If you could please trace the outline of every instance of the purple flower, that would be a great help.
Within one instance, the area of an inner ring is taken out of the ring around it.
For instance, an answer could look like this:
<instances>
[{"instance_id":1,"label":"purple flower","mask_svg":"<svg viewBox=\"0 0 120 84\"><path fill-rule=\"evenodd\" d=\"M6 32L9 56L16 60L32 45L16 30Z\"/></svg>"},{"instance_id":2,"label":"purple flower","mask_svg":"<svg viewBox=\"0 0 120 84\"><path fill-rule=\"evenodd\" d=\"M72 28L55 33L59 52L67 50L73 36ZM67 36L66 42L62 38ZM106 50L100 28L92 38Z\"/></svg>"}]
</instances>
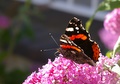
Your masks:
<instances>
[{"instance_id":1,"label":"purple flower","mask_svg":"<svg viewBox=\"0 0 120 84\"><path fill-rule=\"evenodd\" d=\"M113 33L114 34L119 34L120 36L120 8L117 8L115 9L111 12L107 14L104 21L104 25L105 29Z\"/></svg>"},{"instance_id":2,"label":"purple flower","mask_svg":"<svg viewBox=\"0 0 120 84\"><path fill-rule=\"evenodd\" d=\"M111 71L106 69L105 71L104 67L104 63L106 63L111 66L112 65L117 62L120 58L120 56L116 56L116 58L112 59L106 58L108 57L101 56L98 61L96 66L92 66L88 64L78 64L70 60L65 58L60 54L60 56L56 58L55 59L53 62L50 60L48 60L48 64L44 65L42 69L40 69L39 67L38 72L34 72L29 76L28 77L24 82L23 84L116 84L118 82L119 78L117 73Z\"/></svg>"},{"instance_id":3,"label":"purple flower","mask_svg":"<svg viewBox=\"0 0 120 84\"><path fill-rule=\"evenodd\" d=\"M0 28L8 28L10 25L10 19L8 17L1 15L0 16Z\"/></svg>"},{"instance_id":4,"label":"purple flower","mask_svg":"<svg viewBox=\"0 0 120 84\"><path fill-rule=\"evenodd\" d=\"M112 50L119 36L120 35L114 34L112 34L112 33L108 31L103 28L99 31L99 36L101 40L108 49Z\"/></svg>"}]
</instances>

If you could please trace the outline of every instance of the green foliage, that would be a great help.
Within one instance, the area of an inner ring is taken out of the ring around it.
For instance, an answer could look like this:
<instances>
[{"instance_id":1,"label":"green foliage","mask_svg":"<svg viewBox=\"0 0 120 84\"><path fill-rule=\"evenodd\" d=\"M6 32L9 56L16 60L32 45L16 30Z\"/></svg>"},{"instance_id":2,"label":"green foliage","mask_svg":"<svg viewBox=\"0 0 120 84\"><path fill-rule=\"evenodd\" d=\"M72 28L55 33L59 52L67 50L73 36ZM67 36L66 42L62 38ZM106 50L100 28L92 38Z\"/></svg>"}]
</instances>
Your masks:
<instances>
[{"instance_id":1,"label":"green foliage","mask_svg":"<svg viewBox=\"0 0 120 84\"><path fill-rule=\"evenodd\" d=\"M113 10L115 8L119 8L120 6L120 0L105 0L98 6L97 11L102 11L109 10Z\"/></svg>"},{"instance_id":2,"label":"green foliage","mask_svg":"<svg viewBox=\"0 0 120 84\"><path fill-rule=\"evenodd\" d=\"M7 51L0 51L0 61L1 63L3 59L4 61L4 59L7 55Z\"/></svg>"},{"instance_id":3,"label":"green foliage","mask_svg":"<svg viewBox=\"0 0 120 84\"><path fill-rule=\"evenodd\" d=\"M11 39L10 34L10 29L4 30L5 29L1 29L0 32L0 46L3 46L9 43L10 41L10 37Z\"/></svg>"},{"instance_id":4,"label":"green foliage","mask_svg":"<svg viewBox=\"0 0 120 84\"><path fill-rule=\"evenodd\" d=\"M101 11L112 10L116 8L119 8L120 6L120 0L104 0L104 1L100 3L98 7L91 18L86 22L86 28L88 31L90 27L95 16L98 11Z\"/></svg>"},{"instance_id":5,"label":"green foliage","mask_svg":"<svg viewBox=\"0 0 120 84\"><path fill-rule=\"evenodd\" d=\"M29 71L23 71L16 69L10 72L6 72L5 68L3 64L0 64L0 84L23 84L21 83L25 80L23 79L27 79L25 78L29 75Z\"/></svg>"},{"instance_id":6,"label":"green foliage","mask_svg":"<svg viewBox=\"0 0 120 84\"><path fill-rule=\"evenodd\" d=\"M87 21L85 27L88 32L91 25L93 20L96 13L96 11L93 16Z\"/></svg>"},{"instance_id":7,"label":"green foliage","mask_svg":"<svg viewBox=\"0 0 120 84\"><path fill-rule=\"evenodd\" d=\"M26 71L22 71L18 69L13 69L12 71L8 72L7 72L5 67L6 67L4 63L6 57L9 56L13 55L14 51L13 53L15 45L17 45L18 42L20 42L20 40L26 37L30 39L34 39L34 33L30 16L31 16L31 15L40 17L41 14L40 13L38 9L33 6L31 6L31 0L26 0L25 4L23 4L17 9L18 13L19 14L15 14L17 15L11 17L10 19L11 23L8 28L0 28L0 84L22 84L22 83L27 76L29 72L30 71L24 70ZM0 0L0 8L2 8L2 11L6 11L4 10L7 9L8 6L6 6L6 2L8 4L6 0L2 0L1 2ZM5 6L6 8L4 8ZM4 16L4 13L3 14Z\"/></svg>"}]
</instances>

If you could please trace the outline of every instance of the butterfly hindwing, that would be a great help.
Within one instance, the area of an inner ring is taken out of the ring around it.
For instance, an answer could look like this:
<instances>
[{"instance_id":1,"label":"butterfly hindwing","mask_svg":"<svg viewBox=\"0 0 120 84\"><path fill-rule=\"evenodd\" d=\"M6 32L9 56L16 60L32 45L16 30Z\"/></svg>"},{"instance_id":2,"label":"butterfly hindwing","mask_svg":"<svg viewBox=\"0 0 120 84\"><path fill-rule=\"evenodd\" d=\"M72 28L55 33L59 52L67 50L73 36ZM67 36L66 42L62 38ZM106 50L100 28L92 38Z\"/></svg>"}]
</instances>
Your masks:
<instances>
[{"instance_id":1,"label":"butterfly hindwing","mask_svg":"<svg viewBox=\"0 0 120 84\"><path fill-rule=\"evenodd\" d=\"M80 64L87 63L91 65L95 65L95 63L92 59L91 61L91 58L86 55L83 50L72 41L71 41L67 35L63 34L62 36L61 34L60 43L60 47L58 51L62 54L63 54L64 57L72 60L75 62Z\"/></svg>"}]
</instances>

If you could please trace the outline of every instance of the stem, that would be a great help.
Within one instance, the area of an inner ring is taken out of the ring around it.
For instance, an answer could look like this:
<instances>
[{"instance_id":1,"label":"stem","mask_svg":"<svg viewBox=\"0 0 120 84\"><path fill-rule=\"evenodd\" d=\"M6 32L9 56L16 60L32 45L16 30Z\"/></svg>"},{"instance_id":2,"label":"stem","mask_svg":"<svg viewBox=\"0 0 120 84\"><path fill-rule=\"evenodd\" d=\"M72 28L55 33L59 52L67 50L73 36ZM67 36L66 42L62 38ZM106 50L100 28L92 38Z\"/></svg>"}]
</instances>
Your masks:
<instances>
[{"instance_id":1,"label":"stem","mask_svg":"<svg viewBox=\"0 0 120 84\"><path fill-rule=\"evenodd\" d=\"M16 27L14 28L13 35L10 42L8 50L7 56L10 56L13 52L16 41L17 35L18 34L20 29L19 30L19 26L18 28L19 25Z\"/></svg>"},{"instance_id":2,"label":"stem","mask_svg":"<svg viewBox=\"0 0 120 84\"><path fill-rule=\"evenodd\" d=\"M120 53L120 36L119 36L117 41L115 45L114 44L113 52L113 56L111 57L115 57L116 52L117 53Z\"/></svg>"}]
</instances>

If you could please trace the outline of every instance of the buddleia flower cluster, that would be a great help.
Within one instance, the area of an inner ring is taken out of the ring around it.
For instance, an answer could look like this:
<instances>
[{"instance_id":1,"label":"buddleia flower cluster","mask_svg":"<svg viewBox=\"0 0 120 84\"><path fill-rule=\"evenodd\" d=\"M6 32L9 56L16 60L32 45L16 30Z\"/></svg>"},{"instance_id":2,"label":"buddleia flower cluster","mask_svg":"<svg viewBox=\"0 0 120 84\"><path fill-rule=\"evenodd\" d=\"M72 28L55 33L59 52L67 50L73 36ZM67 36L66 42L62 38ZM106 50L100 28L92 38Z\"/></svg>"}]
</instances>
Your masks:
<instances>
[{"instance_id":1,"label":"buddleia flower cluster","mask_svg":"<svg viewBox=\"0 0 120 84\"><path fill-rule=\"evenodd\" d=\"M37 72L34 72L29 76L27 78L23 83L24 84L120 84L120 74L119 74L114 71L112 71L112 70L116 63L117 64L120 58L120 56L118 55L111 59L107 57L101 55L99 58L99 60L96 64L96 66L92 66L88 64L78 64L71 60L64 58L60 53L59 57L55 58L55 60L53 62L49 59L47 64L42 67L41 70L39 67Z\"/></svg>"}]
</instances>

